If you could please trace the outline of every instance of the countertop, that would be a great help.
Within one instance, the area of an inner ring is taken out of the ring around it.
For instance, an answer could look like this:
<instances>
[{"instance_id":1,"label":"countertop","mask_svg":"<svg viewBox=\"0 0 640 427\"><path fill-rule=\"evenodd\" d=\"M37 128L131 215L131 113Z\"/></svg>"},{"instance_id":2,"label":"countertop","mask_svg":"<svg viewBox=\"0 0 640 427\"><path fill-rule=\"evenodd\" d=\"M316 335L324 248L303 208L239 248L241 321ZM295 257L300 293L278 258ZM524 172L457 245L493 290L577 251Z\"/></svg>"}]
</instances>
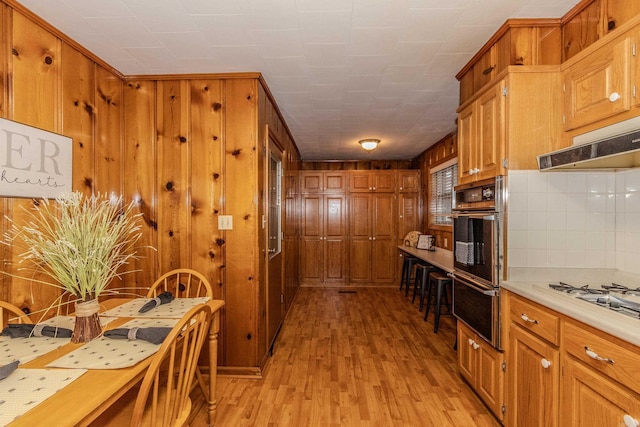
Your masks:
<instances>
[{"instance_id":1,"label":"countertop","mask_svg":"<svg viewBox=\"0 0 640 427\"><path fill-rule=\"evenodd\" d=\"M640 347L640 319L630 317L579 299L574 296L553 290L548 287L548 282L533 283L529 282L506 281L501 283L501 287L563 314Z\"/></svg>"},{"instance_id":2,"label":"countertop","mask_svg":"<svg viewBox=\"0 0 640 427\"><path fill-rule=\"evenodd\" d=\"M398 249L399 249L420 259L432 265L450 273L454 271L453 262L453 253L452 251L436 247L435 251L431 251L408 246L398 245Z\"/></svg>"}]
</instances>

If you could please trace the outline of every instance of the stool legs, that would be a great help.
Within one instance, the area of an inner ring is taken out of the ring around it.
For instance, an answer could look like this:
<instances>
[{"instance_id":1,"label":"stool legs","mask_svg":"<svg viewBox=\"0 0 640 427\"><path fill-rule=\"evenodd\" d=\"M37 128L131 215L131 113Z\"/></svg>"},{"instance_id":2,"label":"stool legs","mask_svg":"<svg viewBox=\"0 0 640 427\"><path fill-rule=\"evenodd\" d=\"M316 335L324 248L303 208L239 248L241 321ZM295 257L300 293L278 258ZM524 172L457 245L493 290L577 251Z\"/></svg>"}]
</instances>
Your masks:
<instances>
[{"instance_id":1,"label":"stool legs","mask_svg":"<svg viewBox=\"0 0 640 427\"><path fill-rule=\"evenodd\" d=\"M434 333L437 333L441 311L441 307L443 299L448 308L448 298L445 286L451 284L451 279L436 274L436 275L429 275L429 288L427 298L425 314L424 320L427 320L432 297L434 285L436 288L435 293L434 322Z\"/></svg>"}]
</instances>

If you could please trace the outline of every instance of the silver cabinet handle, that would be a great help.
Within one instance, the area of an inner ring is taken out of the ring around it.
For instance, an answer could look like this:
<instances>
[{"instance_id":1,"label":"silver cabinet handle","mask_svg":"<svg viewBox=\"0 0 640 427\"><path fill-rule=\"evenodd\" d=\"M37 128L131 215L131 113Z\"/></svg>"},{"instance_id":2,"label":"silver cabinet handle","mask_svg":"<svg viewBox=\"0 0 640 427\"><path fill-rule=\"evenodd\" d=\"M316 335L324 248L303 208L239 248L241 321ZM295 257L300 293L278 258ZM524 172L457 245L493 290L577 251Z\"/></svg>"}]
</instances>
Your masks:
<instances>
[{"instance_id":1,"label":"silver cabinet handle","mask_svg":"<svg viewBox=\"0 0 640 427\"><path fill-rule=\"evenodd\" d=\"M615 364L614 360L613 360L609 358L599 356L598 354L589 348L590 347L585 346L584 348L587 355L591 358L595 360L603 361L613 365L614 364Z\"/></svg>"},{"instance_id":2,"label":"silver cabinet handle","mask_svg":"<svg viewBox=\"0 0 640 427\"><path fill-rule=\"evenodd\" d=\"M611 103L615 102L621 98L621 95L619 94L620 93L614 92L609 95L609 100Z\"/></svg>"},{"instance_id":3,"label":"silver cabinet handle","mask_svg":"<svg viewBox=\"0 0 640 427\"><path fill-rule=\"evenodd\" d=\"M544 358L541 360L541 364L544 369L548 369L551 365L551 362L548 360Z\"/></svg>"},{"instance_id":4,"label":"silver cabinet handle","mask_svg":"<svg viewBox=\"0 0 640 427\"><path fill-rule=\"evenodd\" d=\"M523 321L531 323L537 324L539 323L538 321L534 319L530 319L527 315L523 313L521 316L520 316Z\"/></svg>"},{"instance_id":5,"label":"silver cabinet handle","mask_svg":"<svg viewBox=\"0 0 640 427\"><path fill-rule=\"evenodd\" d=\"M267 251L270 253L275 253L276 251L276 249L274 248L270 249Z\"/></svg>"}]
</instances>

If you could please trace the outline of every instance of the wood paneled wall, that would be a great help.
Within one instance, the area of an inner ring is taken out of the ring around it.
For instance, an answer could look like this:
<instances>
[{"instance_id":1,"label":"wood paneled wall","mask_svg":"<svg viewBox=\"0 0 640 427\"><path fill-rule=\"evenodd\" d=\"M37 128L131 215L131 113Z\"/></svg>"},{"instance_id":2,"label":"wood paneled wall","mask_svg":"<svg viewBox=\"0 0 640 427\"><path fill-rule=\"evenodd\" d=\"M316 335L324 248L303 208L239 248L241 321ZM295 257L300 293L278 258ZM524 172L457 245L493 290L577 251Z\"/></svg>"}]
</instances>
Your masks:
<instances>
[{"instance_id":1,"label":"wood paneled wall","mask_svg":"<svg viewBox=\"0 0 640 427\"><path fill-rule=\"evenodd\" d=\"M424 233L435 235L436 241L436 246L450 250L453 248L452 230L452 226L434 225L430 224L428 212L430 194L431 174L431 168L432 168L457 156L457 133L455 132L446 136L433 145L419 156L416 160L420 167L422 175L422 190L423 216L422 229Z\"/></svg>"},{"instance_id":2,"label":"wood paneled wall","mask_svg":"<svg viewBox=\"0 0 640 427\"><path fill-rule=\"evenodd\" d=\"M260 216L264 213L264 143L268 124L284 148L286 172L292 177L298 176L300 154L260 74L125 77L14 2L8 0L0 2L0 113L3 117L73 137L73 189L89 194L97 192L122 195L125 202L136 201L144 220L142 246L156 248L139 250L141 257L129 266L135 271L113 286L125 293L145 294L145 289L162 273L178 267L194 268L208 277L214 289L214 298L225 299L219 360L220 365L261 369L268 354L265 319L266 314L264 264L264 242ZM27 280L4 274L0 277L0 297L30 312L43 310L60 294L56 288L34 284ZM20 224L22 208L32 204L30 199L4 198L0 202L4 214ZM9 247L0 244L4 272L17 275L17 254ZM299 230L295 190L292 203L286 202L286 230ZM217 216L233 215L233 231L220 231L217 227ZM285 294L286 309L297 289L297 275L288 279ZM297 257L294 252L286 264L295 269ZM0 233L9 226L3 215Z\"/></svg>"}]
</instances>

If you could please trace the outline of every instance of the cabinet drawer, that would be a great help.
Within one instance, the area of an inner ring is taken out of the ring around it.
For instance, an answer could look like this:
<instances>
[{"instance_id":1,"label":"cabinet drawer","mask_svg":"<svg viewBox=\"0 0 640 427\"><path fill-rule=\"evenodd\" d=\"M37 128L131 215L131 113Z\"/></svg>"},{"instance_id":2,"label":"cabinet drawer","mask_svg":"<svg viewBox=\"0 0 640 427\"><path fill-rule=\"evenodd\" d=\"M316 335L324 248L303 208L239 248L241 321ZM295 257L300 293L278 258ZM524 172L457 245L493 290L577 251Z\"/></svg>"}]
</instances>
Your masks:
<instances>
[{"instance_id":1,"label":"cabinet drawer","mask_svg":"<svg viewBox=\"0 0 640 427\"><path fill-rule=\"evenodd\" d=\"M523 328L557 346L560 341L560 319L555 313L535 303L516 296L512 296L510 304L510 315L511 321L523 327Z\"/></svg>"},{"instance_id":2,"label":"cabinet drawer","mask_svg":"<svg viewBox=\"0 0 640 427\"><path fill-rule=\"evenodd\" d=\"M621 342L614 342L612 338L604 333L587 330L584 326L565 320L562 333L563 341L562 345L565 351L584 363L634 390L640 392L640 349L632 345Z\"/></svg>"}]
</instances>

